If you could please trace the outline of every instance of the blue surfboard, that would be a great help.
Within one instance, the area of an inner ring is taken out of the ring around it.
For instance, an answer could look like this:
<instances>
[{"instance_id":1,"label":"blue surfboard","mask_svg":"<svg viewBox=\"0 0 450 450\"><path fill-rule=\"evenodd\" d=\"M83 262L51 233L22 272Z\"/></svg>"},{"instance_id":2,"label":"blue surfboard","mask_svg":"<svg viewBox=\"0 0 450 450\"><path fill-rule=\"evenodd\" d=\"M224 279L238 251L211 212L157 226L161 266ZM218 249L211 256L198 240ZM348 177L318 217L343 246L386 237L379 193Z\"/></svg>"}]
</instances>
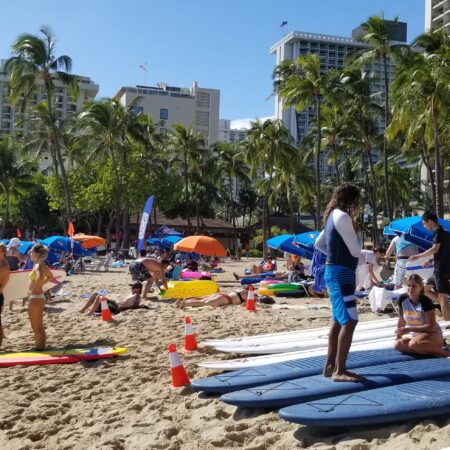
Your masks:
<instances>
[{"instance_id":1,"label":"blue surfboard","mask_svg":"<svg viewBox=\"0 0 450 450\"><path fill-rule=\"evenodd\" d=\"M349 394L326 398L284 408L279 411L280 417L288 421L307 425L333 427L361 426L390 424L394 422L422 419L426 419L439 416L450 415L450 375L436 379L421 381L376 389L354 394Z\"/></svg>"},{"instance_id":2,"label":"blue surfboard","mask_svg":"<svg viewBox=\"0 0 450 450\"><path fill-rule=\"evenodd\" d=\"M321 374L326 360L326 356L317 356L297 360L267 365L259 367L243 369L235 371L227 372L223 374L204 378L193 381L191 385L193 389L213 393L223 393L250 388L256 386L304 377ZM347 360L347 368L349 369L392 362L412 360L416 358L415 357L401 353L393 349L380 349L356 352L351 352Z\"/></svg>"},{"instance_id":3,"label":"blue surfboard","mask_svg":"<svg viewBox=\"0 0 450 450\"><path fill-rule=\"evenodd\" d=\"M442 377L450 373L450 359L442 358L431 358L385 364L359 368L357 373L367 378L360 382L334 382L329 378L321 376L315 376L295 379L287 381L260 386L244 390L227 393L221 396L221 400L227 403L242 407L265 408L278 408L284 406L307 402L327 397L364 391L389 386Z\"/></svg>"}]
</instances>

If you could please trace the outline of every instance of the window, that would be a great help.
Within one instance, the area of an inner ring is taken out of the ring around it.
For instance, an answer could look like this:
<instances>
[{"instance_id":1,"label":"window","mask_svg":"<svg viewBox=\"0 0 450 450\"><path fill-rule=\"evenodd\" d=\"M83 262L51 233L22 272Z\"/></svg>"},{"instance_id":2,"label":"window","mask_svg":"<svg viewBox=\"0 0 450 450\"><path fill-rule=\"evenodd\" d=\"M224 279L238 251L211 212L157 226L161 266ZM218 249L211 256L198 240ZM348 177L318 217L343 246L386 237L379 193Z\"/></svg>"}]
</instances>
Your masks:
<instances>
[{"instance_id":1,"label":"window","mask_svg":"<svg viewBox=\"0 0 450 450\"><path fill-rule=\"evenodd\" d=\"M169 119L168 118L168 109L160 109L160 119L165 120Z\"/></svg>"},{"instance_id":2,"label":"window","mask_svg":"<svg viewBox=\"0 0 450 450\"><path fill-rule=\"evenodd\" d=\"M143 114L143 107L141 106L134 106L131 111L131 113L133 116L137 116L141 114Z\"/></svg>"}]
</instances>

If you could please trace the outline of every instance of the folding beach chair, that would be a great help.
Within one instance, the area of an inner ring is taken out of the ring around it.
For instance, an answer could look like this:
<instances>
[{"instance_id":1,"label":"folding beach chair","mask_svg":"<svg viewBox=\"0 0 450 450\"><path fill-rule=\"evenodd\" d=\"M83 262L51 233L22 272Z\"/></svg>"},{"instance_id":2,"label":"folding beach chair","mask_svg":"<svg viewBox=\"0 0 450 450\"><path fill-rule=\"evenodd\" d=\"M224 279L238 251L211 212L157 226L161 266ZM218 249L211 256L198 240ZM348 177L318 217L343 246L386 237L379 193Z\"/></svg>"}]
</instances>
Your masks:
<instances>
[{"instance_id":1,"label":"folding beach chair","mask_svg":"<svg viewBox=\"0 0 450 450\"><path fill-rule=\"evenodd\" d=\"M95 268L94 270L96 271L100 271L103 267L105 270L105 271L109 271L109 268L113 260L113 254L110 252L106 254L105 258L99 258L99 260L98 264Z\"/></svg>"}]
</instances>

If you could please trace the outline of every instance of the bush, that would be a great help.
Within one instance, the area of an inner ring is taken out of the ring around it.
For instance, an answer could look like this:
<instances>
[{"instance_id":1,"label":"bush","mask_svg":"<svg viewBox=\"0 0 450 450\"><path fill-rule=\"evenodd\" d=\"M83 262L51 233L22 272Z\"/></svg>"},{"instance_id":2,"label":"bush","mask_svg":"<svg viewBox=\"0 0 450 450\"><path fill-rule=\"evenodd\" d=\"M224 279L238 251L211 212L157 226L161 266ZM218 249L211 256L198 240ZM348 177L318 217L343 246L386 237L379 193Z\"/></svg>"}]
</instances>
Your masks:
<instances>
[{"instance_id":1,"label":"bush","mask_svg":"<svg viewBox=\"0 0 450 450\"><path fill-rule=\"evenodd\" d=\"M253 249L249 251L249 257L255 257L262 258L263 254L261 250L255 249Z\"/></svg>"}]
</instances>

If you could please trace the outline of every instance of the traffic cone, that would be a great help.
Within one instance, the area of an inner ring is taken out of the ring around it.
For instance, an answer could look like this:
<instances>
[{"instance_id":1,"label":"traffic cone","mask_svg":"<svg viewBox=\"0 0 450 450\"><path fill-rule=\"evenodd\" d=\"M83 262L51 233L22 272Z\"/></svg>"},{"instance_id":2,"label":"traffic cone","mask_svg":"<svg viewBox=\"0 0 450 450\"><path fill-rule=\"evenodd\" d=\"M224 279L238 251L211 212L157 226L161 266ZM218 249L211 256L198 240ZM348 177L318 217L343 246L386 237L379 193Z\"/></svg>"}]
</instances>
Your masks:
<instances>
[{"instance_id":1,"label":"traffic cone","mask_svg":"<svg viewBox=\"0 0 450 450\"><path fill-rule=\"evenodd\" d=\"M104 321L111 321L112 319L112 315L108 305L107 300L105 296L102 296L101 299L101 320Z\"/></svg>"},{"instance_id":2,"label":"traffic cone","mask_svg":"<svg viewBox=\"0 0 450 450\"><path fill-rule=\"evenodd\" d=\"M249 311L255 312L256 311L254 293L254 287L250 285L248 290L248 294L246 304L246 310Z\"/></svg>"},{"instance_id":3,"label":"traffic cone","mask_svg":"<svg viewBox=\"0 0 450 450\"><path fill-rule=\"evenodd\" d=\"M198 349L196 339L190 317L186 315L185 320L185 345L184 349L187 351L191 351L196 350Z\"/></svg>"},{"instance_id":4,"label":"traffic cone","mask_svg":"<svg viewBox=\"0 0 450 450\"><path fill-rule=\"evenodd\" d=\"M181 387L191 383L182 363L176 350L175 344L169 344L169 357L172 379L172 383L173 387Z\"/></svg>"}]
</instances>

